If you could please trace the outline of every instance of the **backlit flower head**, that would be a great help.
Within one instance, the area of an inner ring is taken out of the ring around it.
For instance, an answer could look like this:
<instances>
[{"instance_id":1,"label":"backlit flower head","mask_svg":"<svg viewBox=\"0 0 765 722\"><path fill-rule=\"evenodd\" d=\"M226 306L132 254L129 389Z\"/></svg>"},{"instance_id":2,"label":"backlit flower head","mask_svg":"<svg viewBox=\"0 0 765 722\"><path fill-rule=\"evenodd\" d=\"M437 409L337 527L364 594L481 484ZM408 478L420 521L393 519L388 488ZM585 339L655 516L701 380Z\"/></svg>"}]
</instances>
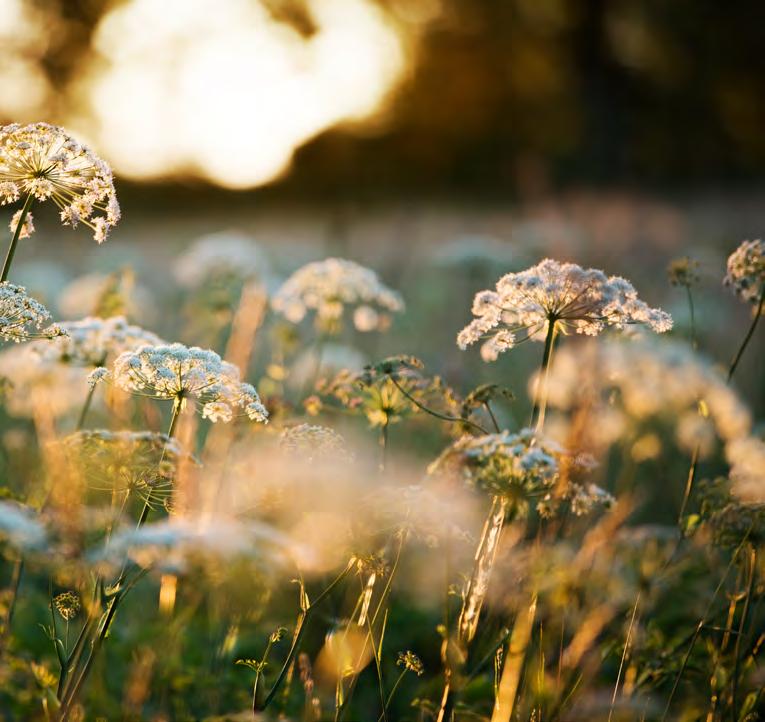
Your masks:
<instances>
[{"instance_id":1,"label":"backlit flower head","mask_svg":"<svg viewBox=\"0 0 765 722\"><path fill-rule=\"evenodd\" d=\"M28 296L24 288L6 281L0 284L0 339L18 342L35 338L56 339L63 340L65 332L58 324L51 325L45 328L42 326L50 319L50 313L41 303Z\"/></svg>"},{"instance_id":2,"label":"backlit flower head","mask_svg":"<svg viewBox=\"0 0 765 722\"><path fill-rule=\"evenodd\" d=\"M62 322L61 327L66 334L49 344L35 344L34 348L36 352L48 359L62 363L93 367L102 366L123 352L149 345L159 345L165 343L153 333L142 328L128 323L124 317L115 317L104 319L96 317L89 317L78 321Z\"/></svg>"},{"instance_id":3,"label":"backlit flower head","mask_svg":"<svg viewBox=\"0 0 765 722\"><path fill-rule=\"evenodd\" d=\"M292 274L277 292L272 301L272 308L293 323L299 323L310 312L315 312L315 325L321 330L329 332L340 330L343 316L347 308L352 314L353 323L357 330L365 332L386 329L390 321L390 313L403 311L405 305L400 295L383 284L375 272L354 262L338 258L329 258L323 261L309 263Z\"/></svg>"},{"instance_id":4,"label":"backlit flower head","mask_svg":"<svg viewBox=\"0 0 765 722\"><path fill-rule=\"evenodd\" d=\"M106 240L108 230L117 223L120 217L120 210L115 193L111 169L90 150L68 135L64 129L45 123L25 125L13 124L0 128L0 204L13 203L31 194L39 201L52 200L60 210L60 217L63 223L75 227L81 222L93 230L95 240L100 243Z\"/></svg>"},{"instance_id":5,"label":"backlit flower head","mask_svg":"<svg viewBox=\"0 0 765 722\"><path fill-rule=\"evenodd\" d=\"M267 422L268 414L253 386L240 380L239 370L234 365L222 360L214 351L175 343L170 345L146 345L136 350L122 353L115 361L109 375L117 386L132 393L170 400L183 406L188 398L197 398L202 405L202 416L213 421L230 421L238 410L244 413L253 421Z\"/></svg>"},{"instance_id":6,"label":"backlit flower head","mask_svg":"<svg viewBox=\"0 0 765 722\"><path fill-rule=\"evenodd\" d=\"M10 347L0 352L0 378L5 379L3 391L3 403L12 415L34 418L42 411L54 417L59 417L82 407L84 396L87 392L87 368L59 363L42 357L33 347L36 343Z\"/></svg>"},{"instance_id":7,"label":"backlit flower head","mask_svg":"<svg viewBox=\"0 0 765 722\"><path fill-rule=\"evenodd\" d=\"M683 343L647 338L627 341L617 340L564 347L558 351L550 369L547 383L549 407L565 411L573 419L580 412L586 413L591 423L577 425L582 444L594 450L602 450L620 439L638 440L650 432L658 453L662 446L652 431L658 423L674 430L676 443L689 453L696 449L704 456L711 452L717 438L726 443L749 435L752 416L721 374L705 359ZM646 449L633 448L636 458L646 456ZM555 414L548 420L555 426Z\"/></svg>"},{"instance_id":8,"label":"backlit flower head","mask_svg":"<svg viewBox=\"0 0 765 722\"><path fill-rule=\"evenodd\" d=\"M509 501L517 511L523 513L531 501L536 501L537 511L548 516L553 514L559 500L568 499L575 514L584 514L599 503L607 505L614 501L608 494L594 485L583 486L567 479L563 487L558 489L564 467L586 466L583 460L573 459L556 443L538 436L533 430L527 428L515 433L505 431L476 437L464 436L449 446L428 468L429 474L455 473L469 485Z\"/></svg>"},{"instance_id":9,"label":"backlit flower head","mask_svg":"<svg viewBox=\"0 0 765 722\"><path fill-rule=\"evenodd\" d=\"M249 236L236 232L224 231L203 236L197 240L177 259L173 270L175 278L181 286L188 288L198 288L208 281L227 278L244 280L256 278L262 281L270 275L270 265L265 253Z\"/></svg>"},{"instance_id":10,"label":"backlit flower head","mask_svg":"<svg viewBox=\"0 0 765 722\"><path fill-rule=\"evenodd\" d=\"M352 456L343 437L332 429L325 426L304 424L286 428L281 434L279 440L279 447L290 456L295 456L300 460L312 462L317 461L329 461L350 460Z\"/></svg>"},{"instance_id":11,"label":"backlit flower head","mask_svg":"<svg viewBox=\"0 0 765 722\"><path fill-rule=\"evenodd\" d=\"M481 354L484 360L493 361L503 352L525 339L544 340L549 324L556 323L557 329L565 333L572 332L595 336L611 325L620 329L632 324L642 324L661 334L672 327L672 320L668 313L650 307L638 298L636 290L627 280L616 276L607 277L603 272L595 269L586 269L574 264L545 259L534 267L520 273L509 273L499 280L495 290L480 291L473 301L472 312L476 318L458 334L457 343L463 349L483 339Z\"/></svg>"},{"instance_id":12,"label":"backlit flower head","mask_svg":"<svg viewBox=\"0 0 765 722\"><path fill-rule=\"evenodd\" d=\"M729 256L727 263L727 273L724 279L724 284L730 287L742 300L755 304L759 303L765 291L765 243L761 240L743 241L743 243Z\"/></svg>"}]
</instances>

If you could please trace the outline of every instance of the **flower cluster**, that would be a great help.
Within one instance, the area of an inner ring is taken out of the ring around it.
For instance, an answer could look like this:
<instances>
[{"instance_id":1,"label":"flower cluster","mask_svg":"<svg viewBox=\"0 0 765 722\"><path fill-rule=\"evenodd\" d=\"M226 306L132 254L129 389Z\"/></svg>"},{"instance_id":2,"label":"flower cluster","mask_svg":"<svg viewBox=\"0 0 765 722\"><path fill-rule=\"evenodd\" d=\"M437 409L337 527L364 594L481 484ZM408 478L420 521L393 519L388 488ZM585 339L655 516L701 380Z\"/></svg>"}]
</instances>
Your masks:
<instances>
[{"instance_id":1,"label":"flower cluster","mask_svg":"<svg viewBox=\"0 0 765 722\"><path fill-rule=\"evenodd\" d=\"M303 461L325 461L350 460L352 456L343 437L332 429L325 426L305 424L295 426L284 429L279 437L279 446L284 452Z\"/></svg>"},{"instance_id":2,"label":"flower cluster","mask_svg":"<svg viewBox=\"0 0 765 722\"><path fill-rule=\"evenodd\" d=\"M758 305L765 292L765 243L761 240L744 241L729 257L727 263L727 273L724 279L724 284L732 288L737 295L743 300Z\"/></svg>"},{"instance_id":3,"label":"flower cluster","mask_svg":"<svg viewBox=\"0 0 765 722\"><path fill-rule=\"evenodd\" d=\"M76 617L81 608L81 604L79 596L75 592L67 591L56 596L52 601L54 606L63 619L68 622Z\"/></svg>"},{"instance_id":4,"label":"flower cluster","mask_svg":"<svg viewBox=\"0 0 765 722\"><path fill-rule=\"evenodd\" d=\"M198 288L209 280L229 278L242 279L256 278L262 281L270 274L270 264L263 250L246 235L233 232L222 232L203 236L191 245L177 260L174 267L174 275L179 284L186 288Z\"/></svg>"},{"instance_id":5,"label":"flower cluster","mask_svg":"<svg viewBox=\"0 0 765 722\"><path fill-rule=\"evenodd\" d=\"M177 465L186 454L178 441L161 433L146 431L115 431L97 429L78 431L64 438L61 442L67 458L73 468L91 488L109 491L122 490L134 490L142 495L153 489L153 495L157 496L158 486L174 477Z\"/></svg>"},{"instance_id":6,"label":"flower cluster","mask_svg":"<svg viewBox=\"0 0 765 722\"><path fill-rule=\"evenodd\" d=\"M51 339L63 337L65 333L60 326L56 324L43 328L43 324L50 318L50 312L39 302L27 295L25 288L6 282L0 283L0 339L18 342L34 338L42 338Z\"/></svg>"},{"instance_id":7,"label":"flower cluster","mask_svg":"<svg viewBox=\"0 0 765 722\"><path fill-rule=\"evenodd\" d=\"M536 508L542 515L549 516L554 513L560 500L570 500L572 511L578 515L588 512L597 505L609 505L613 500L610 495L593 484L583 486L564 477L563 470L579 463L577 459L571 459L560 446L553 442L539 437L533 430L526 428L517 433L507 431L475 437L465 435L449 446L428 468L429 474L456 472L470 486L484 490L512 504L516 512L524 513L531 500L537 500Z\"/></svg>"},{"instance_id":8,"label":"flower cluster","mask_svg":"<svg viewBox=\"0 0 765 722\"><path fill-rule=\"evenodd\" d=\"M745 437L731 441L726 447L726 456L730 466L730 478L732 482L732 492L738 498L747 503L765 504L765 441L755 437Z\"/></svg>"},{"instance_id":9,"label":"flower cluster","mask_svg":"<svg viewBox=\"0 0 765 722\"><path fill-rule=\"evenodd\" d=\"M299 323L311 310L316 313L315 324L320 330L331 332L339 329L345 308L353 309L353 323L356 329L363 332L385 329L390 323L390 312L401 312L405 306L399 294L383 284L375 272L351 261L337 258L329 258L323 261L309 263L298 270L282 285L272 300L273 308L293 323Z\"/></svg>"},{"instance_id":10,"label":"flower cluster","mask_svg":"<svg viewBox=\"0 0 765 722\"><path fill-rule=\"evenodd\" d=\"M240 380L238 368L224 361L213 351L175 343L170 345L145 345L136 350L122 353L116 360L109 375L117 386L129 392L172 400L183 407L187 398L192 397L199 399L203 403L202 416L214 422L221 420L227 422L231 420L236 409L241 409L252 421L267 422L268 414L253 386ZM94 372L96 382L107 375L102 367Z\"/></svg>"},{"instance_id":11,"label":"flower cluster","mask_svg":"<svg viewBox=\"0 0 765 722\"><path fill-rule=\"evenodd\" d=\"M494 291L485 289L475 296L471 312L477 317L458 334L457 342L461 350L485 338L481 353L485 361L495 361L499 354L526 339L544 340L550 324L554 324L557 330L595 336L611 325L620 329L632 324L642 324L661 334L672 327L672 319L666 312L652 308L639 299L633 286L623 278L614 276L608 277L600 270L586 269L574 264L546 259L524 272L507 274L499 280Z\"/></svg>"},{"instance_id":12,"label":"flower cluster","mask_svg":"<svg viewBox=\"0 0 765 722\"><path fill-rule=\"evenodd\" d=\"M697 448L704 455L712 451L716 436L727 442L748 435L751 424L750 414L716 369L682 343L644 339L624 342L616 341L560 349L553 362L548 379L548 404L571 413L585 409L592 420L581 432L588 436L581 443L592 448L603 448L623 437L641 437L655 422L674 425L676 440L680 446L690 452Z\"/></svg>"},{"instance_id":13,"label":"flower cluster","mask_svg":"<svg viewBox=\"0 0 765 722\"><path fill-rule=\"evenodd\" d=\"M91 151L70 136L61 128L43 122L24 126L13 124L0 128L0 204L16 203L22 195L31 196L42 202L50 198L59 207L62 223L75 227L81 222L93 230L95 240L100 243L106 240L108 231L120 220L120 210L114 189L111 168Z\"/></svg>"},{"instance_id":14,"label":"flower cluster","mask_svg":"<svg viewBox=\"0 0 765 722\"><path fill-rule=\"evenodd\" d=\"M153 333L131 324L123 317L115 317L104 319L96 317L89 317L78 321L64 322L60 325L66 334L48 344L35 344L34 350L48 360L88 367L102 366L121 353L145 346L157 346L164 342Z\"/></svg>"}]
</instances>

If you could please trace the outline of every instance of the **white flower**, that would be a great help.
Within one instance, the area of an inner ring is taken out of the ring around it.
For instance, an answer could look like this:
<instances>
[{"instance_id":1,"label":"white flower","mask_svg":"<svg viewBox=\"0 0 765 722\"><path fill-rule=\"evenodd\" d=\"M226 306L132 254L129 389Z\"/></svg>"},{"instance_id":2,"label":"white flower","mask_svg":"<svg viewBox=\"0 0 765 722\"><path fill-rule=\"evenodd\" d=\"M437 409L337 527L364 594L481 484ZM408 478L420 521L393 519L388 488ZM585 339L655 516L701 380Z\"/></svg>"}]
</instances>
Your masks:
<instances>
[{"instance_id":1,"label":"white flower","mask_svg":"<svg viewBox=\"0 0 765 722\"><path fill-rule=\"evenodd\" d=\"M8 539L15 547L30 549L41 548L46 540L47 535L42 525L30 509L21 505L5 501L0 501L0 537Z\"/></svg>"},{"instance_id":2,"label":"white flower","mask_svg":"<svg viewBox=\"0 0 765 722\"><path fill-rule=\"evenodd\" d=\"M45 123L37 123L24 126L14 124L0 127L0 204L15 203L23 196L31 194L39 201L50 199L59 207L62 223L76 227L80 222L94 230L94 238L100 243L105 240L108 230L119 221L120 211L113 184L112 173L108 165L84 146L69 136L64 129Z\"/></svg>"},{"instance_id":3,"label":"white flower","mask_svg":"<svg viewBox=\"0 0 765 722\"><path fill-rule=\"evenodd\" d=\"M194 242L177 260L173 269L174 276L180 285L186 288L198 288L211 279L223 277L230 277L242 280L256 278L262 281L266 280L270 273L270 265L264 251L247 235L228 231L203 236Z\"/></svg>"},{"instance_id":4,"label":"white flower","mask_svg":"<svg viewBox=\"0 0 765 722\"><path fill-rule=\"evenodd\" d=\"M22 239L30 237L35 230L32 212L27 212L21 229L19 233L19 238ZM15 234L19 222L23 211L19 208L14 214L9 224L9 229L12 234Z\"/></svg>"},{"instance_id":5,"label":"white flower","mask_svg":"<svg viewBox=\"0 0 765 722\"><path fill-rule=\"evenodd\" d=\"M77 321L62 322L61 327L67 335L56 339L51 343L45 345L38 343L33 346L35 351L49 360L83 366L101 366L121 353L148 345L159 345L165 343L153 333L137 326L129 324L124 317L118 316L106 319L90 317Z\"/></svg>"},{"instance_id":6,"label":"white flower","mask_svg":"<svg viewBox=\"0 0 765 722\"><path fill-rule=\"evenodd\" d=\"M114 362L110 375L116 385L129 392L172 400L176 403L183 405L188 397L198 398L203 405L203 416L214 421L221 420L228 421L233 417L235 410L239 409L253 421L267 422L268 413L261 403L254 387L240 380L239 371L234 365L224 361L213 351L176 343L169 345L145 345L134 351L125 351Z\"/></svg>"},{"instance_id":7,"label":"white flower","mask_svg":"<svg viewBox=\"0 0 765 722\"><path fill-rule=\"evenodd\" d=\"M156 318L158 305L151 292L144 286L135 283L131 271L123 271L109 274L93 273L81 276L68 283L59 296L57 305L63 317L75 320L90 315L101 316L124 315L129 318L140 318L146 323Z\"/></svg>"},{"instance_id":8,"label":"white flower","mask_svg":"<svg viewBox=\"0 0 765 722\"><path fill-rule=\"evenodd\" d=\"M702 455L711 451L715 437L727 442L749 435L752 416L721 374L708 362L683 343L645 338L637 340L617 340L564 347L558 351L550 368L547 383L549 407L565 410L572 419L580 411L586 413L590 423L583 425L580 420L578 433L584 444L602 448L627 435L634 437L655 422L668 424L674 430L677 443L689 453L698 447ZM553 427L557 419L550 418Z\"/></svg>"},{"instance_id":9,"label":"white flower","mask_svg":"<svg viewBox=\"0 0 765 722\"><path fill-rule=\"evenodd\" d=\"M542 498L535 506L542 515L549 516L555 513L559 500L567 499L572 502L572 511L577 514L588 512L599 502L608 505L613 501L610 495L593 485L583 487L569 479L559 488L564 460L570 468L587 468L578 459L570 457L556 442L538 436L533 430L527 428L515 433L507 431L475 437L465 435L449 446L428 468L428 474L456 471L468 485L483 489L515 505L517 511L523 512L532 499Z\"/></svg>"},{"instance_id":10,"label":"white flower","mask_svg":"<svg viewBox=\"0 0 765 722\"><path fill-rule=\"evenodd\" d=\"M743 501L749 503L765 503L765 442L755 437L747 437L732 441L726 448L726 454L730 467L730 478L733 483L732 492Z\"/></svg>"},{"instance_id":11,"label":"white flower","mask_svg":"<svg viewBox=\"0 0 765 722\"><path fill-rule=\"evenodd\" d=\"M344 438L332 429L326 426L303 424L284 429L279 438L279 446L285 452L299 460L311 462L315 460L328 461L350 460L353 455L348 449Z\"/></svg>"},{"instance_id":12,"label":"white flower","mask_svg":"<svg viewBox=\"0 0 765 722\"><path fill-rule=\"evenodd\" d=\"M54 417L60 417L82 406L84 395L87 390L87 368L53 362L40 356L30 345L15 346L0 352L0 376L7 380L3 398L3 403L12 415L34 418L42 411Z\"/></svg>"},{"instance_id":13,"label":"white flower","mask_svg":"<svg viewBox=\"0 0 765 722\"><path fill-rule=\"evenodd\" d=\"M272 308L293 323L298 323L310 312L316 312L315 325L325 331L337 330L346 307L354 310L354 322L358 330L364 331L384 329L389 321L389 312L401 312L405 308L400 295L383 284L375 272L351 261L337 258L329 258L323 261L309 263L298 270L282 285L272 300Z\"/></svg>"},{"instance_id":14,"label":"white flower","mask_svg":"<svg viewBox=\"0 0 765 722\"><path fill-rule=\"evenodd\" d=\"M59 325L52 325L43 329L43 325L50 317L48 310L39 302L27 295L26 291L23 287L7 282L0 283L0 339L18 342L35 338L44 338L49 339L60 338L64 332Z\"/></svg>"},{"instance_id":15,"label":"white flower","mask_svg":"<svg viewBox=\"0 0 765 722\"><path fill-rule=\"evenodd\" d=\"M755 304L759 303L765 292L765 244L761 239L751 241L744 241L729 257L727 263L727 273L724 279L724 284L731 287L742 300Z\"/></svg>"},{"instance_id":16,"label":"white flower","mask_svg":"<svg viewBox=\"0 0 765 722\"><path fill-rule=\"evenodd\" d=\"M496 360L499 354L525 339L544 340L550 323L555 323L557 330L595 336L611 325L619 329L632 324L643 324L659 333L669 330L672 325L671 316L661 310L651 308L639 299L633 286L625 279L615 276L607 277L602 271L583 268L575 264L546 259L524 272L507 274L498 281L495 291L485 289L475 296L471 312L477 317L458 334L457 343L461 349L486 338L481 356L488 361Z\"/></svg>"}]
</instances>

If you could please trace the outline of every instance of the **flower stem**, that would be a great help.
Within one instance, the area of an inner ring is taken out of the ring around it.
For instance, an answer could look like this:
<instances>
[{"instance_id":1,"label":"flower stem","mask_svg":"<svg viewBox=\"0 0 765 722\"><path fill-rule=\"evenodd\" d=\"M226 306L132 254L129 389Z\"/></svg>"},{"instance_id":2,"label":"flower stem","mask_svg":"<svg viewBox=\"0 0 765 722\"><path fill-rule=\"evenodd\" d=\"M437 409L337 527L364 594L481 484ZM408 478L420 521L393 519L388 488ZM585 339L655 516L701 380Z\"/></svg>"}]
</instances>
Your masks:
<instances>
[{"instance_id":1,"label":"flower stem","mask_svg":"<svg viewBox=\"0 0 765 722\"><path fill-rule=\"evenodd\" d=\"M727 377L727 381L730 382L736 370L740 360L752 337L763 312L763 308L765 304L765 287L764 285L754 317L746 335L733 360L730 366Z\"/></svg>"},{"instance_id":2,"label":"flower stem","mask_svg":"<svg viewBox=\"0 0 765 722\"><path fill-rule=\"evenodd\" d=\"M90 652L79 675L71 688L64 687L61 708L57 722L65 722L78 695L87 678L96 656L103 644L120 604L133 586L147 570L143 570L132 582L123 588L127 571L124 566L117 581L113 586L118 590L111 599L98 627L96 637L92 640ZM171 421L167 433L168 439L173 439L181 410L181 403L177 401L173 406ZM137 529L140 529L147 519L150 510L151 494L148 494L141 515L137 524Z\"/></svg>"},{"instance_id":3,"label":"flower stem","mask_svg":"<svg viewBox=\"0 0 765 722\"><path fill-rule=\"evenodd\" d=\"M4 282L7 280L23 225L25 220L34 200L34 196L30 192L25 201L9 247L3 267L0 282Z\"/></svg>"},{"instance_id":4,"label":"flower stem","mask_svg":"<svg viewBox=\"0 0 765 722\"><path fill-rule=\"evenodd\" d=\"M685 285L690 314L690 319L691 343L694 350L698 350L698 342L695 319L695 311L691 289L689 285Z\"/></svg>"},{"instance_id":5,"label":"flower stem","mask_svg":"<svg viewBox=\"0 0 765 722\"><path fill-rule=\"evenodd\" d=\"M557 329L557 319L553 317L548 320L548 326L540 370L531 418L531 425L536 425L536 431L539 432L543 428L546 407L547 395L547 381L549 366L552 355L554 342Z\"/></svg>"},{"instance_id":6,"label":"flower stem","mask_svg":"<svg viewBox=\"0 0 765 722\"><path fill-rule=\"evenodd\" d=\"M90 384L90 387L79 417L76 429L77 431L81 431L84 427L86 418L91 405L95 390L97 384Z\"/></svg>"}]
</instances>

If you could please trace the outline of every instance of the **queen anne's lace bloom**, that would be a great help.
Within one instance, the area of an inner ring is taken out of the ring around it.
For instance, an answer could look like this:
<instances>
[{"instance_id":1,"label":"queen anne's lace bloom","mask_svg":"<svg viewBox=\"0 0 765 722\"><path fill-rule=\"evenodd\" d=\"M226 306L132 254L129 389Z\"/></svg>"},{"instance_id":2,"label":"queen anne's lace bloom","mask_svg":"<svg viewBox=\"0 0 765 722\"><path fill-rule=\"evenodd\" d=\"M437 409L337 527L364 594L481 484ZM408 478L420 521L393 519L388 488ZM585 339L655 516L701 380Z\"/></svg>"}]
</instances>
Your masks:
<instances>
[{"instance_id":1,"label":"queen anne's lace bloom","mask_svg":"<svg viewBox=\"0 0 765 722\"><path fill-rule=\"evenodd\" d=\"M106 240L108 230L117 223L120 217L120 210L114 189L111 168L90 150L69 136L62 128L44 123L25 125L13 124L0 128L0 204L16 203L22 196L33 195L38 201L53 200L60 210L60 217L63 223L75 227L81 222L93 230L95 240L100 243Z\"/></svg>"},{"instance_id":2,"label":"queen anne's lace bloom","mask_svg":"<svg viewBox=\"0 0 765 722\"><path fill-rule=\"evenodd\" d=\"M724 279L724 284L731 287L742 300L755 304L759 303L765 292L765 243L761 240L744 241L729 257L727 263L727 273Z\"/></svg>"},{"instance_id":3,"label":"queen anne's lace bloom","mask_svg":"<svg viewBox=\"0 0 765 722\"><path fill-rule=\"evenodd\" d=\"M594 449L602 449L621 438L639 438L658 423L670 425L675 431L677 443L689 453L698 448L703 456L711 452L716 438L728 442L748 435L751 427L751 415L720 373L700 356L683 343L646 339L624 342L615 340L604 343L580 344L577 348L563 347L556 355L548 375L548 403L551 407L564 410L575 416L580 409L586 411L591 422L577 432L584 444ZM556 418L548 419L555 426Z\"/></svg>"},{"instance_id":4,"label":"queen anne's lace bloom","mask_svg":"<svg viewBox=\"0 0 765 722\"><path fill-rule=\"evenodd\" d=\"M741 500L748 503L765 504L765 442L755 436L734 440L726 446L726 456L730 466L730 478L733 483L732 492Z\"/></svg>"},{"instance_id":5,"label":"queen anne's lace bloom","mask_svg":"<svg viewBox=\"0 0 765 722\"><path fill-rule=\"evenodd\" d=\"M74 365L95 367L104 365L121 353L149 345L156 346L165 343L153 333L137 326L129 324L124 317L114 317L106 319L89 317L78 321L63 322L61 326L66 335L49 344L35 344L33 348L39 354L50 360Z\"/></svg>"},{"instance_id":6,"label":"queen anne's lace bloom","mask_svg":"<svg viewBox=\"0 0 765 722\"><path fill-rule=\"evenodd\" d=\"M389 312L401 312L405 306L399 294L383 284L375 272L351 261L337 258L329 258L323 261L309 263L298 270L281 286L272 301L273 308L293 323L299 323L311 311L316 312L315 324L322 330L329 331L339 329L345 308L352 309L354 326L361 331L380 330L386 328L390 321Z\"/></svg>"},{"instance_id":7,"label":"queen anne's lace bloom","mask_svg":"<svg viewBox=\"0 0 765 722\"><path fill-rule=\"evenodd\" d=\"M122 353L116 360L109 375L117 386L129 392L172 400L177 404L183 405L188 397L198 398L203 405L202 416L214 422L220 420L227 422L231 420L236 410L241 409L252 421L267 422L268 414L253 386L240 380L238 368L224 361L213 351L175 343L170 345L145 345L136 350Z\"/></svg>"},{"instance_id":8,"label":"queen anne's lace bloom","mask_svg":"<svg viewBox=\"0 0 765 722\"><path fill-rule=\"evenodd\" d=\"M24 288L6 281L0 284L0 339L18 342L35 338L40 338L64 340L65 331L56 323L43 329L43 325L50 317L50 313L41 303L28 296Z\"/></svg>"},{"instance_id":9,"label":"queen anne's lace bloom","mask_svg":"<svg viewBox=\"0 0 765 722\"><path fill-rule=\"evenodd\" d=\"M311 462L315 460L322 461L331 461L350 460L352 456L343 437L332 429L328 427L317 425L302 424L287 428L280 434L279 445L284 452L301 460Z\"/></svg>"},{"instance_id":10,"label":"queen anne's lace bloom","mask_svg":"<svg viewBox=\"0 0 765 722\"><path fill-rule=\"evenodd\" d=\"M550 323L555 323L558 330L595 336L611 325L620 329L631 324L643 324L660 333L672 328L672 319L666 312L650 307L638 298L636 290L627 280L615 276L607 277L601 270L585 269L575 264L546 259L524 272L507 274L497 282L495 291L485 289L475 296L471 312L477 317L458 334L457 342L461 350L485 338L481 353L485 361L495 361L499 354L526 339L544 340Z\"/></svg>"},{"instance_id":11,"label":"queen anne's lace bloom","mask_svg":"<svg viewBox=\"0 0 765 722\"><path fill-rule=\"evenodd\" d=\"M609 494L592 484L584 486L568 479L558 489L564 463L569 469L579 466L586 466L584 460L573 459L556 443L539 437L530 429L524 429L517 433L503 432L474 437L465 435L449 446L429 467L428 472L432 474L455 470L468 485L484 490L509 502L517 512L523 512L531 501L536 500L536 508L542 514L548 516L554 513L560 501L568 499L575 514L583 514L599 504L609 505L613 500Z\"/></svg>"},{"instance_id":12,"label":"queen anne's lace bloom","mask_svg":"<svg viewBox=\"0 0 765 722\"><path fill-rule=\"evenodd\" d=\"M270 264L263 250L246 235L228 231L202 236L177 259L173 270L176 279L181 286L188 288L198 288L210 279L225 278L247 279L256 278L262 281L266 279L270 273Z\"/></svg>"}]
</instances>

